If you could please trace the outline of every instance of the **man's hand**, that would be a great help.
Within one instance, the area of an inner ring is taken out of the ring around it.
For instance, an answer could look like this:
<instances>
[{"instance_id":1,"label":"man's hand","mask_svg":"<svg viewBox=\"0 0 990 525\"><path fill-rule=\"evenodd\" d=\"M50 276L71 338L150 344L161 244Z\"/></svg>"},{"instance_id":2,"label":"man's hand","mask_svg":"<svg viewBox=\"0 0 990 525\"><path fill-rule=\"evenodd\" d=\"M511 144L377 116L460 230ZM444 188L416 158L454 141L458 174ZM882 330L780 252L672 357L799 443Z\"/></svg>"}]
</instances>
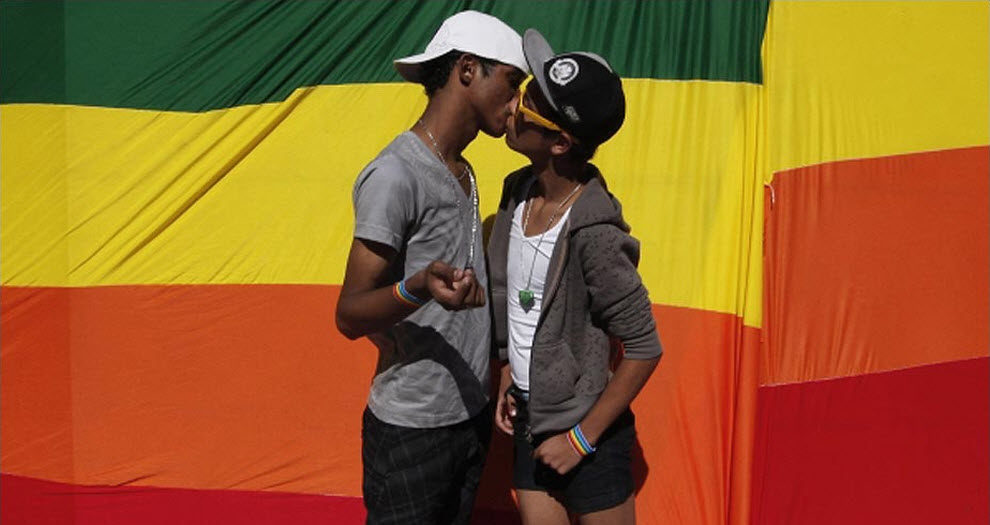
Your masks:
<instances>
[{"instance_id":1,"label":"man's hand","mask_svg":"<svg viewBox=\"0 0 990 525\"><path fill-rule=\"evenodd\" d=\"M351 339L384 330L405 318L419 307L396 300L393 294L394 276L390 271L397 255L394 249L384 244L355 238L352 245L336 311L336 321L339 332ZM427 267L415 273L406 280L406 290L421 299L433 298L448 310L458 310L485 305L485 291L471 270L456 269L440 261L435 261Z\"/></svg>"},{"instance_id":2,"label":"man's hand","mask_svg":"<svg viewBox=\"0 0 990 525\"><path fill-rule=\"evenodd\" d=\"M582 458L570 443L565 432L553 436L543 442L534 452L534 459L542 462L562 476L579 464Z\"/></svg>"},{"instance_id":3,"label":"man's hand","mask_svg":"<svg viewBox=\"0 0 990 525\"><path fill-rule=\"evenodd\" d=\"M509 435L514 435L513 419L516 414L515 398L508 394L508 389L511 384L511 377L509 365L507 362L501 370L497 404L495 418L495 423L498 429Z\"/></svg>"},{"instance_id":4,"label":"man's hand","mask_svg":"<svg viewBox=\"0 0 990 525\"><path fill-rule=\"evenodd\" d=\"M425 270L426 285L430 294L440 305L449 310L459 310L483 306L485 305L485 289L478 281L474 271L470 269L455 268L441 261L434 261Z\"/></svg>"}]
</instances>

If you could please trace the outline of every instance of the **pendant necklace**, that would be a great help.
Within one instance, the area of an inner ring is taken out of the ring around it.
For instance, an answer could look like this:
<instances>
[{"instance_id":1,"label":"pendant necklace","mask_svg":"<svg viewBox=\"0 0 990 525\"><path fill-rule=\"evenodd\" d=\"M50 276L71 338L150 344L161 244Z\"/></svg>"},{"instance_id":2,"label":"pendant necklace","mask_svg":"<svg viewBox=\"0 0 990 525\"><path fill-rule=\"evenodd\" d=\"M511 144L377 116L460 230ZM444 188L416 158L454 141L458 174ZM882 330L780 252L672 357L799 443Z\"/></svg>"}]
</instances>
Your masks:
<instances>
[{"instance_id":1,"label":"pendant necklace","mask_svg":"<svg viewBox=\"0 0 990 525\"><path fill-rule=\"evenodd\" d=\"M544 231L539 236L534 252L525 288L519 291L518 295L521 306L528 312L535 304L535 293L530 289L537 256L545 234L550 228L560 211L582 186L579 182L574 188L561 202L557 207L551 216ZM526 229L532 209L532 204L528 198L525 204L526 212L524 215L522 226L522 235L525 240L526 234ZM522 250L520 250L520 266L523 267L522 254Z\"/></svg>"},{"instance_id":2,"label":"pendant necklace","mask_svg":"<svg viewBox=\"0 0 990 525\"><path fill-rule=\"evenodd\" d=\"M421 118L417 122L423 129L433 146L434 152L444 166L454 177L459 183L465 176L469 176L470 186L470 193L469 198L472 208L471 231L469 241L468 258L466 263L464 269L473 269L475 257L475 241L477 234L479 210L479 200L477 186L475 176L469 165L465 162L465 167L460 176L454 175L451 171L434 137ZM461 213L461 204L459 195L456 200L459 216ZM456 191L464 192L459 186Z\"/></svg>"}]
</instances>

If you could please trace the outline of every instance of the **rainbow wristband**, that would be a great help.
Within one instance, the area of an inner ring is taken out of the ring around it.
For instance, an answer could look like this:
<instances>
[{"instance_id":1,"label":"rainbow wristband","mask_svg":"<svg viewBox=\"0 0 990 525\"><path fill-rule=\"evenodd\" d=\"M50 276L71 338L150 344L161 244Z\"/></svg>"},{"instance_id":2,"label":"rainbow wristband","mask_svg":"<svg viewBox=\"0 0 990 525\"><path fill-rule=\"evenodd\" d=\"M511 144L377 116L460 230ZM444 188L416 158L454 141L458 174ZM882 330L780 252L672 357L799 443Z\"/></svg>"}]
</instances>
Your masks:
<instances>
[{"instance_id":1,"label":"rainbow wristband","mask_svg":"<svg viewBox=\"0 0 990 525\"><path fill-rule=\"evenodd\" d=\"M406 289L404 281L399 281L394 286L392 290L393 294L399 302L418 307L423 305L428 301L415 296Z\"/></svg>"},{"instance_id":2,"label":"rainbow wristband","mask_svg":"<svg viewBox=\"0 0 990 525\"><path fill-rule=\"evenodd\" d=\"M590 445L582 432L579 424L573 427L567 434L569 442L578 454L583 457L588 455L596 451L596 448Z\"/></svg>"}]
</instances>

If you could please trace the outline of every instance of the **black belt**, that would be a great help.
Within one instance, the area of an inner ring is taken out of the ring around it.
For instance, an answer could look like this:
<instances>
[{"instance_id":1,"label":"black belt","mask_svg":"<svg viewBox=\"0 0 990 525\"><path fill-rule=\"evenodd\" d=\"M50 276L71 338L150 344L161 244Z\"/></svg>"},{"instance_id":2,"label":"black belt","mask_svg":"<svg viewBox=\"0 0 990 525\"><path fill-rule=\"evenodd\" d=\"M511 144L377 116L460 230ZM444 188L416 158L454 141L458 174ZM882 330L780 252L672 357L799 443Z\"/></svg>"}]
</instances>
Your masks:
<instances>
[{"instance_id":1,"label":"black belt","mask_svg":"<svg viewBox=\"0 0 990 525\"><path fill-rule=\"evenodd\" d=\"M508 388L507 393L515 398L517 402L528 403L530 395L529 396L529 391L518 388L514 383Z\"/></svg>"},{"instance_id":2,"label":"black belt","mask_svg":"<svg viewBox=\"0 0 990 525\"><path fill-rule=\"evenodd\" d=\"M513 384L507 389L507 393L512 396L516 403L517 417L515 424L523 423L524 427L523 431L526 439L533 446L535 442L534 437L531 432L530 419L528 406L530 397L529 391L522 389Z\"/></svg>"}]
</instances>

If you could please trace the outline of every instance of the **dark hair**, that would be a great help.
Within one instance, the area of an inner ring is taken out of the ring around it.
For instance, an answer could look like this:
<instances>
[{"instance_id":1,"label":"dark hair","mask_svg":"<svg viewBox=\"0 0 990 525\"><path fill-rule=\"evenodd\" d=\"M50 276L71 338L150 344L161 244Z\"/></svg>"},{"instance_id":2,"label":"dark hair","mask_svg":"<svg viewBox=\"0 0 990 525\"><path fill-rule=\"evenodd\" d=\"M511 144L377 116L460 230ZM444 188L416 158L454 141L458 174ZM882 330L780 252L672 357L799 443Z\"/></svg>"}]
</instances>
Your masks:
<instances>
[{"instance_id":1,"label":"dark hair","mask_svg":"<svg viewBox=\"0 0 990 525\"><path fill-rule=\"evenodd\" d=\"M585 142L572 142L569 152L573 159L582 162L587 162L591 160L595 153L599 145Z\"/></svg>"},{"instance_id":2,"label":"dark hair","mask_svg":"<svg viewBox=\"0 0 990 525\"><path fill-rule=\"evenodd\" d=\"M446 85L454 66L462 55L467 54L475 57L481 65L482 73L486 77L490 75L492 71L498 63L497 61L473 55L456 50L452 50L436 58L422 64L422 74L421 79L427 96L432 97L438 90Z\"/></svg>"},{"instance_id":3,"label":"dark hair","mask_svg":"<svg viewBox=\"0 0 990 525\"><path fill-rule=\"evenodd\" d=\"M571 145L568 151L565 155L569 158L577 162L587 162L591 160L596 152L599 145L585 141L579 142L572 140ZM539 127L539 132L547 137L552 136L559 136L562 132ZM560 121L553 117L551 120L556 123Z\"/></svg>"},{"instance_id":4,"label":"dark hair","mask_svg":"<svg viewBox=\"0 0 990 525\"><path fill-rule=\"evenodd\" d=\"M592 142L588 139L579 138L570 131L572 137L581 142L572 140L568 155L574 160L580 162L587 162L591 160L596 152L600 144ZM551 110L549 117L551 121L563 128L559 123L567 121L557 111Z\"/></svg>"},{"instance_id":5,"label":"dark hair","mask_svg":"<svg viewBox=\"0 0 990 525\"><path fill-rule=\"evenodd\" d=\"M579 142L572 140L571 145L566 155L571 159L578 162L587 162L591 160L595 153L599 145L583 141ZM561 132L540 127L540 132L547 136L556 136L561 134ZM550 121L558 122L557 118Z\"/></svg>"},{"instance_id":6,"label":"dark hair","mask_svg":"<svg viewBox=\"0 0 990 525\"><path fill-rule=\"evenodd\" d=\"M545 93L540 89L536 89L533 83L534 88L529 93L537 107L537 112L539 113L562 129L567 129L560 123L566 123L567 119L563 118L560 112L554 109L550 104ZM567 131L575 140L571 140L571 146L567 154L568 157L578 162L585 162L590 161L600 144L591 142L587 139L581 139L569 131ZM560 134L560 131L551 130L540 126L539 129L545 136L556 135ZM539 96L535 96L538 92Z\"/></svg>"}]
</instances>

